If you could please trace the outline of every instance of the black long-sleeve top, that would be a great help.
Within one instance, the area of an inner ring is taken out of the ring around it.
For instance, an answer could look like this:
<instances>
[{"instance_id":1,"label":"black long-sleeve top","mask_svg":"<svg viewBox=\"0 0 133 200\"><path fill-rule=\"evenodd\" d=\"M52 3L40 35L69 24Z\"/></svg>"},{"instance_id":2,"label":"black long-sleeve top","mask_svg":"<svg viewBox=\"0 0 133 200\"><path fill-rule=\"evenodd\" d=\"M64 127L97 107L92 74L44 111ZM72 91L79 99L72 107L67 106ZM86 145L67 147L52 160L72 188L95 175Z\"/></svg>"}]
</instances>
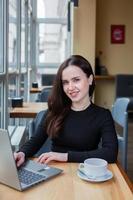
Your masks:
<instances>
[{"instance_id":1,"label":"black long-sleeve top","mask_svg":"<svg viewBox=\"0 0 133 200\"><path fill-rule=\"evenodd\" d=\"M117 161L118 146L118 142L113 120L111 114L109 110L95 105L96 104L91 104L86 110L82 111L75 111L71 110L67 117L66 117L64 121L64 125L61 131L57 137L52 139L52 144L51 151L57 152L68 153L68 162L83 162L85 159L94 157L97 158L102 158L106 160L110 163ZM26 157L30 157L34 155L39 150L46 140L48 136L44 128L45 119L42 119L42 123L38 127L34 136L25 144L21 147L20 151L25 153Z\"/></svg>"}]
</instances>

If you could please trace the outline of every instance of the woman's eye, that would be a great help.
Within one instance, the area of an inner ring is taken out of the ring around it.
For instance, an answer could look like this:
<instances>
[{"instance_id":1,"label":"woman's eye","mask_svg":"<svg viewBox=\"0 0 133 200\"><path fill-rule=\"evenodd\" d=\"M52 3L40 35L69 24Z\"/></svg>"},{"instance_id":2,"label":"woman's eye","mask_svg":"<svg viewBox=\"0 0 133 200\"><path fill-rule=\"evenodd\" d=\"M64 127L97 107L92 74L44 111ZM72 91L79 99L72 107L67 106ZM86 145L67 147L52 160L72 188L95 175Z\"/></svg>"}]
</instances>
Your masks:
<instances>
[{"instance_id":1,"label":"woman's eye","mask_svg":"<svg viewBox=\"0 0 133 200\"><path fill-rule=\"evenodd\" d=\"M74 81L75 82L77 82L81 80L79 78L75 78Z\"/></svg>"},{"instance_id":2,"label":"woman's eye","mask_svg":"<svg viewBox=\"0 0 133 200\"><path fill-rule=\"evenodd\" d=\"M62 84L65 85L69 82L66 81L63 81Z\"/></svg>"}]
</instances>

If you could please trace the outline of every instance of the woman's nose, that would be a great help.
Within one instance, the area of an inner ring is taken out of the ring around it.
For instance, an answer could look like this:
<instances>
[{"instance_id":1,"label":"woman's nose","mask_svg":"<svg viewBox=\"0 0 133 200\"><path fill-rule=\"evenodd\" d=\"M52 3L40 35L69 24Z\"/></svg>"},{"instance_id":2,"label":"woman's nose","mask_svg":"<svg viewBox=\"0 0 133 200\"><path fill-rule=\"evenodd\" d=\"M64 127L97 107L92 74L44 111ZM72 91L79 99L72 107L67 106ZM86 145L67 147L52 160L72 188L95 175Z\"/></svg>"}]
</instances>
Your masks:
<instances>
[{"instance_id":1,"label":"woman's nose","mask_svg":"<svg viewBox=\"0 0 133 200\"><path fill-rule=\"evenodd\" d=\"M73 90L74 88L74 84L73 83L69 83L69 87L68 85L69 89L69 90Z\"/></svg>"}]
</instances>

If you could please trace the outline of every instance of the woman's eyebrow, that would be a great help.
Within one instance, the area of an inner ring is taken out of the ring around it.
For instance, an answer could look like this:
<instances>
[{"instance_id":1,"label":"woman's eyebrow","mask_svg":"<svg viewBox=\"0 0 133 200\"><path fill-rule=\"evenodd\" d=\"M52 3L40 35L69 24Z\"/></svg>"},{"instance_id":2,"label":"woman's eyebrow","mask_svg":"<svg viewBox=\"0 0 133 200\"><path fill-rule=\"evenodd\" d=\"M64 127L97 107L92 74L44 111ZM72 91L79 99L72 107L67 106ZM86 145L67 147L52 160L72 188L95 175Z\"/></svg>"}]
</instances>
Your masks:
<instances>
[{"instance_id":1,"label":"woman's eyebrow","mask_svg":"<svg viewBox=\"0 0 133 200\"><path fill-rule=\"evenodd\" d=\"M67 82L69 80L65 79L62 79L62 82Z\"/></svg>"},{"instance_id":2,"label":"woman's eyebrow","mask_svg":"<svg viewBox=\"0 0 133 200\"><path fill-rule=\"evenodd\" d=\"M76 78L80 78L80 76L75 76L70 79L72 80ZM69 81L66 79L62 79L63 83L65 81Z\"/></svg>"},{"instance_id":3,"label":"woman's eyebrow","mask_svg":"<svg viewBox=\"0 0 133 200\"><path fill-rule=\"evenodd\" d=\"M72 78L72 80L76 78L80 78L80 76L76 76Z\"/></svg>"}]
</instances>

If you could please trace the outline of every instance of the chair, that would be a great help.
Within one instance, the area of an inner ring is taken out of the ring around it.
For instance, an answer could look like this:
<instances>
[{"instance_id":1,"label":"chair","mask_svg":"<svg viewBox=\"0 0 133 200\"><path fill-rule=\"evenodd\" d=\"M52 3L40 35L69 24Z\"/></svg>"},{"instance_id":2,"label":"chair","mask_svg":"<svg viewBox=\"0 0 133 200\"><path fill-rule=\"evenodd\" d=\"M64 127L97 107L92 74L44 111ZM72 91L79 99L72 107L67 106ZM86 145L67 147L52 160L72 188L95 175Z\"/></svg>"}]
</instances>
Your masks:
<instances>
[{"instance_id":1,"label":"chair","mask_svg":"<svg viewBox=\"0 0 133 200\"><path fill-rule=\"evenodd\" d=\"M42 120L44 121L45 117L45 115L46 111L40 111L37 115L35 119L32 120L29 124L29 137L33 136L36 132L37 129L40 124L41 124ZM35 156L39 156L41 154L45 152L47 152L51 151L51 140L49 137L45 142L41 148L37 153Z\"/></svg>"},{"instance_id":2,"label":"chair","mask_svg":"<svg viewBox=\"0 0 133 200\"><path fill-rule=\"evenodd\" d=\"M129 74L120 74L116 75L116 98L122 97L126 97L133 98L133 75Z\"/></svg>"},{"instance_id":3,"label":"chair","mask_svg":"<svg viewBox=\"0 0 133 200\"><path fill-rule=\"evenodd\" d=\"M128 97L130 101L128 107L128 111L132 111L130 112L128 112L128 116L129 122L133 122L133 74L120 74L116 75L116 81L115 79L116 85L116 99L122 97Z\"/></svg>"},{"instance_id":4,"label":"chair","mask_svg":"<svg viewBox=\"0 0 133 200\"><path fill-rule=\"evenodd\" d=\"M38 96L36 102L47 102L48 100L48 98L50 94L52 88L50 87L46 87L48 88L44 88L41 92L42 93L38 94Z\"/></svg>"},{"instance_id":5,"label":"chair","mask_svg":"<svg viewBox=\"0 0 133 200\"><path fill-rule=\"evenodd\" d=\"M119 125L122 129L122 134L119 134L119 132L117 129L118 140L119 148L121 155L122 161L122 165L125 171L127 171L127 159L128 143L128 114L127 110L130 99L128 98L117 98L113 106L112 107L112 115L115 123Z\"/></svg>"}]
</instances>

